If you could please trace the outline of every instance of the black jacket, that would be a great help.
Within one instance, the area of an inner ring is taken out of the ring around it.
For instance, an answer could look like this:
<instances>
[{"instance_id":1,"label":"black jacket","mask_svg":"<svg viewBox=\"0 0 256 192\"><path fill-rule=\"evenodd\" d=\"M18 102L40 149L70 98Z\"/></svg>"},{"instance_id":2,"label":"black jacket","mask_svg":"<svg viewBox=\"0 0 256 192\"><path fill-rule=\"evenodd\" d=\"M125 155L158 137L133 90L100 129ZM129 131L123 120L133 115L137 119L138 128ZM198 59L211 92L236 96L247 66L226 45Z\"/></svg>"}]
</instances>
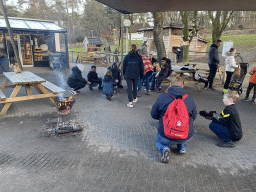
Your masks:
<instances>
[{"instance_id":1,"label":"black jacket","mask_svg":"<svg viewBox=\"0 0 256 192\"><path fill-rule=\"evenodd\" d=\"M88 81L92 82L90 83L98 82L99 80L97 73L91 70L90 70L87 76Z\"/></svg>"},{"instance_id":2,"label":"black jacket","mask_svg":"<svg viewBox=\"0 0 256 192\"><path fill-rule=\"evenodd\" d=\"M143 78L144 70L143 61L141 56L136 52L137 53L127 53L129 54L125 56L123 63L123 74L125 79L134 79Z\"/></svg>"},{"instance_id":3,"label":"black jacket","mask_svg":"<svg viewBox=\"0 0 256 192\"><path fill-rule=\"evenodd\" d=\"M82 76L80 69L76 66L72 68L72 72L68 78L67 80L67 84L71 87L72 87L72 84L77 82L81 82L87 84L87 82Z\"/></svg>"},{"instance_id":4,"label":"black jacket","mask_svg":"<svg viewBox=\"0 0 256 192\"><path fill-rule=\"evenodd\" d=\"M112 73L112 77L115 79L118 79L120 82L121 78L121 74L120 70L115 62L114 62L111 67L108 68L108 71L109 69Z\"/></svg>"},{"instance_id":5,"label":"black jacket","mask_svg":"<svg viewBox=\"0 0 256 192\"><path fill-rule=\"evenodd\" d=\"M169 95L165 93L160 95L159 96L156 101L153 105L151 111L151 115L153 119L155 119L159 120L158 131L159 134L163 137L169 140L173 140L165 136L164 132L163 121L162 117L163 117L170 103L174 101L174 99ZM196 118L197 114L196 106L192 97L190 96L188 96L184 101L184 102L187 107L190 119L189 124L189 134L187 139L180 141L185 141L189 139L193 136L194 132L193 122ZM172 86L168 89L168 93L169 93L176 98L177 96L182 95L182 96L186 94L185 90L182 87L178 86Z\"/></svg>"},{"instance_id":6,"label":"black jacket","mask_svg":"<svg viewBox=\"0 0 256 192\"><path fill-rule=\"evenodd\" d=\"M235 104L231 104L233 105L226 106L224 110L221 113L222 118L219 119L220 124L221 124L227 127L229 130L230 136L231 134L232 141L237 141L241 139L242 137L242 125L241 127L240 117L236 107Z\"/></svg>"},{"instance_id":7,"label":"black jacket","mask_svg":"<svg viewBox=\"0 0 256 192\"><path fill-rule=\"evenodd\" d=\"M214 65L218 65L220 61L219 55L218 52L218 46L216 44L212 44L209 50L209 56L208 54L209 58L208 64L209 66Z\"/></svg>"}]
</instances>

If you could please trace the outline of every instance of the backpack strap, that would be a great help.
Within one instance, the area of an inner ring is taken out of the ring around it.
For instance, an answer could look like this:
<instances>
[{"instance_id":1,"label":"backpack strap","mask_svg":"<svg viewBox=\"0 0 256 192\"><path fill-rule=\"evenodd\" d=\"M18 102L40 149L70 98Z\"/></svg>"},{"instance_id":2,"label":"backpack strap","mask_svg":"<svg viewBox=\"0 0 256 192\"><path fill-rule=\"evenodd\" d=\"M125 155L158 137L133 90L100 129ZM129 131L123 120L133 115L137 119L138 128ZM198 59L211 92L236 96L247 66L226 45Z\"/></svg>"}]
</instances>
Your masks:
<instances>
[{"instance_id":1,"label":"backpack strap","mask_svg":"<svg viewBox=\"0 0 256 192\"><path fill-rule=\"evenodd\" d=\"M182 96L182 100L186 99L188 96L188 94L186 94ZM169 93L167 92L165 93L169 95L175 100L177 99Z\"/></svg>"}]
</instances>

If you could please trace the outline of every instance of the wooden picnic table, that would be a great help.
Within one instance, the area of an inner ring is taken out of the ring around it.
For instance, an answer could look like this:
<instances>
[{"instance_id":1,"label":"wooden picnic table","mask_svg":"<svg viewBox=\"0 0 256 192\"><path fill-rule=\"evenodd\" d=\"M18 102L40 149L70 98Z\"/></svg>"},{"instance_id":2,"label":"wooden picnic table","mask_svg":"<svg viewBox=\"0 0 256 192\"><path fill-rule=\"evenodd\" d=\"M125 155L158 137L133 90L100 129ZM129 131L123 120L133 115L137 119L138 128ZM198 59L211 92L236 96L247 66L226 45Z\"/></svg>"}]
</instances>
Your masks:
<instances>
[{"instance_id":1,"label":"wooden picnic table","mask_svg":"<svg viewBox=\"0 0 256 192\"><path fill-rule=\"evenodd\" d=\"M184 73L188 73L190 78L189 79L185 79L184 82L184 84L190 83L195 84L195 85L199 92L200 91L201 91L199 84L199 82L198 81L194 79L194 74L196 71L196 69L181 70L181 68L184 66L172 65L172 71L175 73L170 75L172 76L176 75L180 76L186 74Z\"/></svg>"},{"instance_id":2,"label":"wooden picnic table","mask_svg":"<svg viewBox=\"0 0 256 192\"><path fill-rule=\"evenodd\" d=\"M24 71L20 73L10 72L4 72L5 79L3 83L0 88L0 103L5 103L5 104L1 111L0 116L4 116L13 102L28 100L45 98L49 98L55 106L55 103L53 97L56 97L60 95L58 94L65 91L65 90L51 83L29 71ZM25 87L27 95L28 96L21 96L17 97L18 92L19 92L22 87ZM10 97L6 97L4 93L3 92L4 89L10 89L8 88L12 88L14 89L11 94ZM32 91L31 87L34 87L35 89L39 94L33 94ZM11 85L7 85L9 81L13 84ZM47 91L49 90L50 92Z\"/></svg>"}]
</instances>

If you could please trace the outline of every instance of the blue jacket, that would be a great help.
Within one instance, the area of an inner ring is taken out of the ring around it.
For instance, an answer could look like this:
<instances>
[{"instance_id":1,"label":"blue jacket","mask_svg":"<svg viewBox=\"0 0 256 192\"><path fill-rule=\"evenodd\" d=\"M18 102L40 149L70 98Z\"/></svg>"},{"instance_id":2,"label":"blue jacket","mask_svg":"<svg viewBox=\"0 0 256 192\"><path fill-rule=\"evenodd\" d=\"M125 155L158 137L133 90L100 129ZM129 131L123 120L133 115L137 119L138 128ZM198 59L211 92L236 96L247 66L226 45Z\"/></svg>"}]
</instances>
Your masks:
<instances>
[{"instance_id":1,"label":"blue jacket","mask_svg":"<svg viewBox=\"0 0 256 192\"><path fill-rule=\"evenodd\" d=\"M105 75L103 81L103 94L105 94L107 96L113 96L114 92L114 86L115 86L118 84L114 81L116 80L109 75Z\"/></svg>"},{"instance_id":2,"label":"blue jacket","mask_svg":"<svg viewBox=\"0 0 256 192\"><path fill-rule=\"evenodd\" d=\"M134 79L143 78L144 70L143 61L141 56L136 52L137 53L127 53L129 54L125 56L123 63L123 74L125 79Z\"/></svg>"},{"instance_id":3,"label":"blue jacket","mask_svg":"<svg viewBox=\"0 0 256 192\"><path fill-rule=\"evenodd\" d=\"M209 66L214 65L218 65L220 61L220 59L218 53L218 46L216 44L212 44L209 50L209 56L208 54L209 59L208 64Z\"/></svg>"},{"instance_id":4,"label":"blue jacket","mask_svg":"<svg viewBox=\"0 0 256 192\"><path fill-rule=\"evenodd\" d=\"M162 117L163 117L169 105L174 99L169 95L165 93L160 95L156 101L153 105L151 111L151 115L153 119L155 119L159 120L158 131L159 134L163 137L169 140L173 140L165 136L164 132L163 121ZM193 122L196 118L197 114L196 106L192 97L190 96L188 96L184 101L188 111L190 119L189 124L189 134L187 139L182 140L180 141L185 141L190 139L193 135L194 133L194 129ZM182 87L178 86L172 86L168 89L168 93L175 97L179 96L177 95L182 95L182 96L186 94L185 90Z\"/></svg>"},{"instance_id":5,"label":"blue jacket","mask_svg":"<svg viewBox=\"0 0 256 192\"><path fill-rule=\"evenodd\" d=\"M73 87L72 84L77 82L81 82L87 84L87 82L82 76L82 74L80 70L77 66L76 66L72 68L72 73L70 75L67 80L67 84L71 87Z\"/></svg>"}]
</instances>

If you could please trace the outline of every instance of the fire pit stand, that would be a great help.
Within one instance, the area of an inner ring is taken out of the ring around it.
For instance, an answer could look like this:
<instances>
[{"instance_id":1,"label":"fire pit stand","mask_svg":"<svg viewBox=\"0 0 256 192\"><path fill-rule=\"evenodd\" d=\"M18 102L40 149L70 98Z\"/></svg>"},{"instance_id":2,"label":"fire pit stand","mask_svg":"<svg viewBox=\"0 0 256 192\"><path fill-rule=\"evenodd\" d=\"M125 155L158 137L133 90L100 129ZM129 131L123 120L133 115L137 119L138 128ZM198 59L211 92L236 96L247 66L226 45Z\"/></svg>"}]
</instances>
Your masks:
<instances>
[{"instance_id":1,"label":"fire pit stand","mask_svg":"<svg viewBox=\"0 0 256 192\"><path fill-rule=\"evenodd\" d=\"M83 129L78 122L74 121L70 121L66 122L63 121L63 116L68 115L71 111L73 105L75 101L73 97L61 97L63 98L56 97L54 100L57 108L58 118L57 125L53 127L54 132L59 134L66 133L80 131Z\"/></svg>"}]
</instances>

